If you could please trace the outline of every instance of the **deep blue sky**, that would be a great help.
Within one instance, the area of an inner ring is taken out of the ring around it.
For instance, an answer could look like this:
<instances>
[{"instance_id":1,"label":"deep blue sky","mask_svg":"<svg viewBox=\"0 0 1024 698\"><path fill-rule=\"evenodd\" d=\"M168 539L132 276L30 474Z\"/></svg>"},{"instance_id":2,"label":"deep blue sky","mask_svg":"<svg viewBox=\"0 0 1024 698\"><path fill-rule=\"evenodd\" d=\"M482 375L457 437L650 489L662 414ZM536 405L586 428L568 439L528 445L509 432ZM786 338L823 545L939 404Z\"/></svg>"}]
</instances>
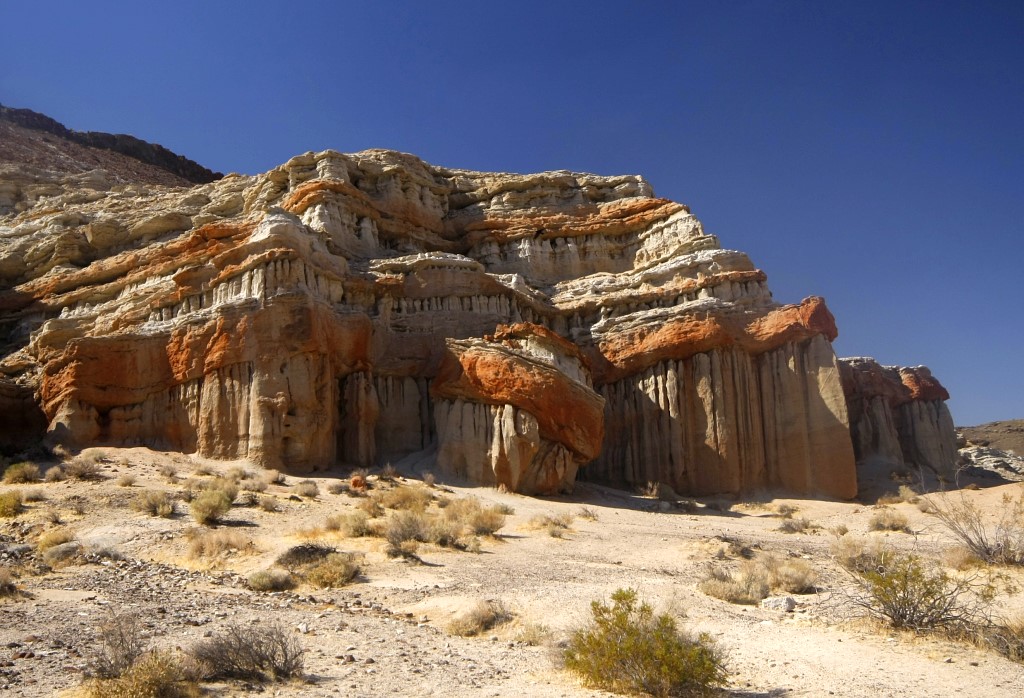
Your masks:
<instances>
[{"instance_id":1,"label":"deep blue sky","mask_svg":"<svg viewBox=\"0 0 1024 698\"><path fill-rule=\"evenodd\" d=\"M777 300L790 303L812 294L825 296L839 324L839 355L870 355L887 364L928 364L949 389L956 423L1024 417L1024 239L1024 2L461 2L47 2L0 3L0 103L42 111L74 129L129 133L164 145L213 169L251 173L265 171L306 150L384 147L415 153L430 162L461 168L526 172L553 169L645 175L659 195L685 202L726 247L746 251L767 274Z\"/></svg>"}]
</instances>

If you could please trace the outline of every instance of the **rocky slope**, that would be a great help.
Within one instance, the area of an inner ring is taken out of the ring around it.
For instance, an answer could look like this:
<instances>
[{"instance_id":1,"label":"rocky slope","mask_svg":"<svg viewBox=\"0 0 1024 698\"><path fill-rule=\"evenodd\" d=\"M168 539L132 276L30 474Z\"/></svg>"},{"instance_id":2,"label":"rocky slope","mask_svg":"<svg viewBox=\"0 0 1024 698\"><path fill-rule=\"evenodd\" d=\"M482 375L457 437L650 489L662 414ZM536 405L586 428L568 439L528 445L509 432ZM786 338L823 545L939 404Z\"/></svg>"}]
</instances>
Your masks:
<instances>
[{"instance_id":1,"label":"rocky slope","mask_svg":"<svg viewBox=\"0 0 1024 698\"><path fill-rule=\"evenodd\" d=\"M261 176L231 176L185 190L140 185L111 186L94 174L73 181L51 175L0 222L0 400L23 421L3 425L6 444L23 441L44 423L48 440L75 447L99 443L142 444L300 471L341 463L366 466L402 459L528 494L567 491L578 476L621 486L661 481L686 494L732 493L768 487L849 499L857 493L855 458L873 448L895 455L894 438L904 459L941 467L945 420L943 396L931 388L885 403L903 416L895 431L876 438L877 420L896 419L876 400L851 392L830 344L838 331L820 297L785 307L773 301L764 274L742 253L725 249L682 204L655 197L647 182L636 176L605 177L561 171L529 175L472 172L432 166L410 155L377 150L345 155L331 151L304 154Z\"/></svg>"}]
</instances>

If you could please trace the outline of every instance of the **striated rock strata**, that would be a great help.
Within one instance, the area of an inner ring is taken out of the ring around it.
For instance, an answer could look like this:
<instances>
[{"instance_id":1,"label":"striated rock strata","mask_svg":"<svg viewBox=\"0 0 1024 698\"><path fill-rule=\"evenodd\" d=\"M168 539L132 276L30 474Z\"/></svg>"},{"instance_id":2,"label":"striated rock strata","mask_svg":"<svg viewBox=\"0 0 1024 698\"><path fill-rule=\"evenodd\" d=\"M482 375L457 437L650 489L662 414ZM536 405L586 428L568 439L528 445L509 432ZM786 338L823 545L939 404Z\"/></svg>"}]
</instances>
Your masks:
<instances>
[{"instance_id":1,"label":"striated rock strata","mask_svg":"<svg viewBox=\"0 0 1024 698\"><path fill-rule=\"evenodd\" d=\"M188 189L109 184L100 176L40 179L0 223L0 409L32 399L44 416L47 439L74 447L98 443L145 444L298 471L344 463L365 466L411 457L436 461L436 468L525 493L568 491L577 477L626 486L657 480L691 494L732 493L766 487L845 498L856 495L855 458L839 365L830 345L837 332L831 315L819 297L784 306L773 301L765 276L743 253L723 249L684 205L655 197L644 179L559 172L523 175L472 172L432 166L406 154L377 150L348 155L329 151L299 156L262 176L230 176ZM0 431L27 429L6 421Z\"/></svg>"},{"instance_id":2,"label":"striated rock strata","mask_svg":"<svg viewBox=\"0 0 1024 698\"><path fill-rule=\"evenodd\" d=\"M949 396L947 391L932 375L928 367L920 366L911 368L880 365L871 358L856 357L840 359L843 386L847 401L853 445L858 462L867 462L925 467L947 478L953 476L958 460L956 433L951 415L945 403Z\"/></svg>"}]
</instances>

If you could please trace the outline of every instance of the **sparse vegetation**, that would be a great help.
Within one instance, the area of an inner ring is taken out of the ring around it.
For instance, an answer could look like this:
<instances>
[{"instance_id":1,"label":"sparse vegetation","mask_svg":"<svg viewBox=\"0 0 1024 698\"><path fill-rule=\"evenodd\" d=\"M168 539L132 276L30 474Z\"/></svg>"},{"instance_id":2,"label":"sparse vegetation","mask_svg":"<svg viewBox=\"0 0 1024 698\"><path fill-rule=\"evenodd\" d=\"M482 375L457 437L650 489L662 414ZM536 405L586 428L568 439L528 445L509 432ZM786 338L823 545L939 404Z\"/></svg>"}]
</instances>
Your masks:
<instances>
[{"instance_id":1,"label":"sparse vegetation","mask_svg":"<svg viewBox=\"0 0 1024 698\"><path fill-rule=\"evenodd\" d=\"M226 493L219 489L202 491L191 503L190 510L195 520L199 523L205 525L213 525L219 522L230 509L231 505L231 500Z\"/></svg>"},{"instance_id":2,"label":"sparse vegetation","mask_svg":"<svg viewBox=\"0 0 1024 698\"><path fill-rule=\"evenodd\" d=\"M39 468L36 464L28 462L20 462L8 466L4 472L3 481L6 484L26 484L36 482L40 480L40 472Z\"/></svg>"},{"instance_id":3,"label":"sparse vegetation","mask_svg":"<svg viewBox=\"0 0 1024 698\"><path fill-rule=\"evenodd\" d=\"M0 518L11 518L16 516L22 512L24 508L23 503L23 493L19 490L11 490L6 492L0 493Z\"/></svg>"},{"instance_id":4,"label":"sparse vegetation","mask_svg":"<svg viewBox=\"0 0 1024 698\"><path fill-rule=\"evenodd\" d=\"M63 469L66 476L72 479L82 481L93 481L102 479L102 469L97 459L80 456L65 464Z\"/></svg>"},{"instance_id":5,"label":"sparse vegetation","mask_svg":"<svg viewBox=\"0 0 1024 698\"><path fill-rule=\"evenodd\" d=\"M301 497L310 498L314 498L318 496L319 492L319 487L315 481L307 479L299 482L292 487L293 493Z\"/></svg>"},{"instance_id":6,"label":"sparse vegetation","mask_svg":"<svg viewBox=\"0 0 1024 698\"><path fill-rule=\"evenodd\" d=\"M269 495L260 497L258 503L261 510L268 512L276 512L280 511L279 503L275 497Z\"/></svg>"},{"instance_id":7,"label":"sparse vegetation","mask_svg":"<svg viewBox=\"0 0 1024 698\"><path fill-rule=\"evenodd\" d=\"M99 628L97 652L89 663L89 670L91 674L102 679L112 679L122 675L145 653L146 643L143 637L143 628L141 620L135 613L113 614L105 620Z\"/></svg>"},{"instance_id":8,"label":"sparse vegetation","mask_svg":"<svg viewBox=\"0 0 1024 698\"><path fill-rule=\"evenodd\" d=\"M755 605L768 596L770 589L768 570L764 566L748 561L741 564L739 568L733 571L720 566L711 567L707 575L698 585L699 589L706 594L730 603L738 604Z\"/></svg>"},{"instance_id":9,"label":"sparse vegetation","mask_svg":"<svg viewBox=\"0 0 1024 698\"><path fill-rule=\"evenodd\" d=\"M332 553L323 560L310 566L305 572L304 577L306 582L315 587L322 588L336 588L344 586L351 582L359 573L359 568L354 555L347 553Z\"/></svg>"},{"instance_id":10,"label":"sparse vegetation","mask_svg":"<svg viewBox=\"0 0 1024 698\"><path fill-rule=\"evenodd\" d=\"M694 637L680 631L674 619L667 614L656 615L647 603L638 603L635 590L620 589L613 593L611 606L599 601L591 602L593 618L590 625L574 633L563 655L566 667L578 675L590 686L622 693L661 696L700 695L724 684L727 676L722 655L706 634Z\"/></svg>"},{"instance_id":11,"label":"sparse vegetation","mask_svg":"<svg viewBox=\"0 0 1024 698\"><path fill-rule=\"evenodd\" d=\"M795 517L793 518L784 518L778 529L780 531L787 534L804 533L817 528L819 528L805 517Z\"/></svg>"},{"instance_id":12,"label":"sparse vegetation","mask_svg":"<svg viewBox=\"0 0 1024 698\"><path fill-rule=\"evenodd\" d=\"M130 474L124 474L118 477L117 481L117 485L121 487L131 487L136 483L137 479L136 475L128 473Z\"/></svg>"},{"instance_id":13,"label":"sparse vegetation","mask_svg":"<svg viewBox=\"0 0 1024 698\"><path fill-rule=\"evenodd\" d=\"M235 624L227 627L219 634L192 647L189 653L202 669L203 679L237 679L261 681L286 679L299 676L302 672L304 648L283 628L275 624L245 625Z\"/></svg>"},{"instance_id":14,"label":"sparse vegetation","mask_svg":"<svg viewBox=\"0 0 1024 698\"><path fill-rule=\"evenodd\" d=\"M67 476L64 469L60 466L52 466L46 470L44 477L44 481L48 483L60 482L66 480Z\"/></svg>"},{"instance_id":15,"label":"sparse vegetation","mask_svg":"<svg viewBox=\"0 0 1024 698\"><path fill-rule=\"evenodd\" d=\"M496 627L512 620L513 616L500 600L480 600L473 604L469 609L452 619L445 628L449 634L467 637L479 635Z\"/></svg>"},{"instance_id":16,"label":"sparse vegetation","mask_svg":"<svg viewBox=\"0 0 1024 698\"><path fill-rule=\"evenodd\" d=\"M23 502L35 502L46 501L47 496L41 487L33 487L23 490Z\"/></svg>"},{"instance_id":17,"label":"sparse vegetation","mask_svg":"<svg viewBox=\"0 0 1024 698\"><path fill-rule=\"evenodd\" d=\"M81 544L76 541L73 540L54 545L48 548L43 552L42 557L44 563L52 568L60 567L67 565L76 564L82 560L83 549Z\"/></svg>"},{"instance_id":18,"label":"sparse vegetation","mask_svg":"<svg viewBox=\"0 0 1024 698\"><path fill-rule=\"evenodd\" d=\"M332 554L337 552L336 548L316 543L306 543L294 546L283 553L276 559L276 564L294 573L301 568L319 563Z\"/></svg>"},{"instance_id":19,"label":"sparse vegetation","mask_svg":"<svg viewBox=\"0 0 1024 698\"><path fill-rule=\"evenodd\" d=\"M532 517L528 523L529 528L544 530L552 537L561 538L570 530L573 519L571 514L564 513L559 515L539 515Z\"/></svg>"},{"instance_id":20,"label":"sparse vegetation","mask_svg":"<svg viewBox=\"0 0 1024 698\"><path fill-rule=\"evenodd\" d=\"M328 530L334 530L338 531L347 537L361 537L367 535L370 531L368 523L370 518L363 510L355 510L346 513L333 516L328 519L325 526Z\"/></svg>"},{"instance_id":21,"label":"sparse vegetation","mask_svg":"<svg viewBox=\"0 0 1024 698\"><path fill-rule=\"evenodd\" d=\"M76 538L74 531L64 528L57 528L42 533L37 540L37 550L43 552L49 549L75 540Z\"/></svg>"},{"instance_id":22,"label":"sparse vegetation","mask_svg":"<svg viewBox=\"0 0 1024 698\"><path fill-rule=\"evenodd\" d=\"M995 518L994 524L986 524L983 512L962 495L957 499L949 495L931 498L935 515L959 544L980 560L992 564L1024 565L1024 490L1015 498L1007 494L1002 498L1002 505Z\"/></svg>"},{"instance_id":23,"label":"sparse vegetation","mask_svg":"<svg viewBox=\"0 0 1024 698\"><path fill-rule=\"evenodd\" d=\"M9 598L17 596L19 592L17 585L15 584L13 574L9 568L5 566L0 566L0 598Z\"/></svg>"},{"instance_id":24,"label":"sparse vegetation","mask_svg":"<svg viewBox=\"0 0 1024 698\"><path fill-rule=\"evenodd\" d=\"M136 511L148 514L150 516L167 518L171 517L175 514L176 510L175 500L167 492L155 490L148 490L140 493L135 499L132 504L132 508Z\"/></svg>"},{"instance_id":25,"label":"sparse vegetation","mask_svg":"<svg viewBox=\"0 0 1024 698\"><path fill-rule=\"evenodd\" d=\"M256 591L263 591L267 592L288 590L295 586L294 576L287 570L276 568L269 568L269 569L258 571L253 573L248 577L247 582L250 588Z\"/></svg>"},{"instance_id":26,"label":"sparse vegetation","mask_svg":"<svg viewBox=\"0 0 1024 698\"><path fill-rule=\"evenodd\" d=\"M189 544L189 555L193 558L210 558L219 557L231 552L244 552L254 549L254 544L250 539L239 531L223 530L203 531L193 534Z\"/></svg>"},{"instance_id":27,"label":"sparse vegetation","mask_svg":"<svg viewBox=\"0 0 1024 698\"><path fill-rule=\"evenodd\" d=\"M877 509L870 519L868 525L870 531L885 531L910 532L907 516L888 507L882 507Z\"/></svg>"}]
</instances>

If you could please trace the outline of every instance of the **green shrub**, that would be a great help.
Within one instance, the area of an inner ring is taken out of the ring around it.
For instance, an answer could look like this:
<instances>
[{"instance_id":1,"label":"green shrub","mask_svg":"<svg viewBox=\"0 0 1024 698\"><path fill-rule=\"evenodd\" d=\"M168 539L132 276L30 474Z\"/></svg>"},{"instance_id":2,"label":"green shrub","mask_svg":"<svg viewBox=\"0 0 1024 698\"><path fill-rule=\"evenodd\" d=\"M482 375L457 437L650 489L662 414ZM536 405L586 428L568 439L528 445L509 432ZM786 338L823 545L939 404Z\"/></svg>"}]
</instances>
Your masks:
<instances>
[{"instance_id":1,"label":"green shrub","mask_svg":"<svg viewBox=\"0 0 1024 698\"><path fill-rule=\"evenodd\" d=\"M212 525L221 520L231 507L231 500L226 493L219 489L202 491L192 502L190 506L190 511L197 522L204 525Z\"/></svg>"},{"instance_id":2,"label":"green shrub","mask_svg":"<svg viewBox=\"0 0 1024 698\"><path fill-rule=\"evenodd\" d=\"M590 686L621 693L663 696L691 695L711 692L713 688L724 684L727 676L722 655L706 635L694 637L679 631L674 619L668 614L656 615L647 603L638 604L636 591L627 589L620 589L612 593L612 606L593 600L591 607L593 618L590 624L574 633L563 655L566 667L578 675Z\"/></svg>"},{"instance_id":3,"label":"green shrub","mask_svg":"<svg viewBox=\"0 0 1024 698\"><path fill-rule=\"evenodd\" d=\"M872 616L896 628L920 631L939 628L951 630L974 625L975 611L972 602L972 581L950 576L944 571L927 566L917 555L890 553L883 556L878 567L857 572L857 578L864 595L854 601Z\"/></svg>"},{"instance_id":4,"label":"green shrub","mask_svg":"<svg viewBox=\"0 0 1024 698\"><path fill-rule=\"evenodd\" d=\"M12 490L0 494L0 518L6 518L15 517L23 511L23 494L18 490Z\"/></svg>"},{"instance_id":5,"label":"green shrub","mask_svg":"<svg viewBox=\"0 0 1024 698\"><path fill-rule=\"evenodd\" d=\"M39 468L36 464L28 462L22 462L13 464L6 468L3 478L3 482L7 484L23 484L36 482L40 480L40 472Z\"/></svg>"}]
</instances>

